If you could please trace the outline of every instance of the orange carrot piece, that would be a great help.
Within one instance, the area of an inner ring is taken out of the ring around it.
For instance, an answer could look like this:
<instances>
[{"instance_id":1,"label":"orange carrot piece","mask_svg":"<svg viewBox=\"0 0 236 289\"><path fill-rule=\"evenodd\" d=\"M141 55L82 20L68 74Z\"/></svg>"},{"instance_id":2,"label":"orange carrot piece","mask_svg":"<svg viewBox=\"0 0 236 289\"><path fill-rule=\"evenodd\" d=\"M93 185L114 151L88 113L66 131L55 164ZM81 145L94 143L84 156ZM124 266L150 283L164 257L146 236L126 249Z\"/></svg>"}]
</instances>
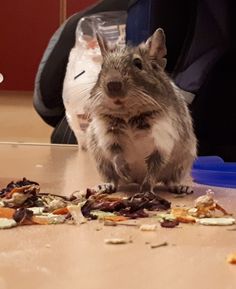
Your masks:
<instances>
[{"instance_id":1,"label":"orange carrot piece","mask_svg":"<svg viewBox=\"0 0 236 289\"><path fill-rule=\"evenodd\" d=\"M15 212L15 209L11 208L4 207L0 207L0 216L1 218L5 218L12 219Z\"/></svg>"},{"instance_id":2,"label":"orange carrot piece","mask_svg":"<svg viewBox=\"0 0 236 289\"><path fill-rule=\"evenodd\" d=\"M105 216L103 219L108 221L119 222L128 220L130 218L128 218L124 216Z\"/></svg>"},{"instance_id":3,"label":"orange carrot piece","mask_svg":"<svg viewBox=\"0 0 236 289\"><path fill-rule=\"evenodd\" d=\"M53 211L52 213L58 215L65 215L69 213L69 211L67 207L63 207L65 208L60 208Z\"/></svg>"}]
</instances>

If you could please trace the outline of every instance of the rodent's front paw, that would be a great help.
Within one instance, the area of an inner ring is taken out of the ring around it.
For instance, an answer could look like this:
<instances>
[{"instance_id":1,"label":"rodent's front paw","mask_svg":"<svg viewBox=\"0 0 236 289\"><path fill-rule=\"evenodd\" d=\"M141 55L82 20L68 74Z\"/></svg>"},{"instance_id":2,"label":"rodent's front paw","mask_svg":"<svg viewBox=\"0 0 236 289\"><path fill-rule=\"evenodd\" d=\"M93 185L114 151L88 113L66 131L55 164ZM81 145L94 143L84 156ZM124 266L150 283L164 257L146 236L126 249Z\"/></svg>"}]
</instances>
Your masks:
<instances>
[{"instance_id":1,"label":"rodent's front paw","mask_svg":"<svg viewBox=\"0 0 236 289\"><path fill-rule=\"evenodd\" d=\"M121 155L118 155L114 157L113 161L116 173L117 173L120 178L128 182L132 182L132 179L130 175L130 169L128 164Z\"/></svg>"},{"instance_id":2,"label":"rodent's front paw","mask_svg":"<svg viewBox=\"0 0 236 289\"><path fill-rule=\"evenodd\" d=\"M104 193L111 194L117 191L115 190L117 189L115 185L116 184L110 183L102 183L104 184L100 184L94 187L93 189L99 193Z\"/></svg>"}]
</instances>

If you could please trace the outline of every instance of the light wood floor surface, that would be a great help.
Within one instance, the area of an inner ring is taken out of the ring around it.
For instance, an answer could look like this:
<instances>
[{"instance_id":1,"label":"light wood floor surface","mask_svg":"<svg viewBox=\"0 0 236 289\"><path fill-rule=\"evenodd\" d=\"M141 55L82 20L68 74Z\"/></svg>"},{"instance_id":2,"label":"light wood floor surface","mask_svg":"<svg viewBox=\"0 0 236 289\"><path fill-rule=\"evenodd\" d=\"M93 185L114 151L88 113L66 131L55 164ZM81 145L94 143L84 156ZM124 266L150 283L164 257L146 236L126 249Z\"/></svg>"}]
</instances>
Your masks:
<instances>
[{"instance_id":1,"label":"light wood floor surface","mask_svg":"<svg viewBox=\"0 0 236 289\"><path fill-rule=\"evenodd\" d=\"M46 143L50 143L50 136L53 128L46 124L40 117L35 110L33 106L32 92L20 93L15 92L11 93L7 92L7 93L0 91L0 142L27 142Z\"/></svg>"}]
</instances>

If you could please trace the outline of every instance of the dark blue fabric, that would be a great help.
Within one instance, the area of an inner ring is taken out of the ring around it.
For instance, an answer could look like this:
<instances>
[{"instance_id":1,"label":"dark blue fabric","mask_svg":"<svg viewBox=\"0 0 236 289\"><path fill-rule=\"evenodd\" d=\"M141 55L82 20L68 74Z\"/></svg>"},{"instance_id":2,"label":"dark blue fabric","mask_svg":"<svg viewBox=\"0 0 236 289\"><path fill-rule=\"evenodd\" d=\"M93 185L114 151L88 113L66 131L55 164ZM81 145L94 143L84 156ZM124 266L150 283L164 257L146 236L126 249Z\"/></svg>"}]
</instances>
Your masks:
<instances>
[{"instance_id":1,"label":"dark blue fabric","mask_svg":"<svg viewBox=\"0 0 236 289\"><path fill-rule=\"evenodd\" d=\"M154 21L155 17L155 13L157 4L157 0L140 0L130 7L128 15L127 26L127 32L126 30L127 38L127 42L134 44L132 45L136 45L145 40L152 34L154 28L152 27L156 27Z\"/></svg>"},{"instance_id":2,"label":"dark blue fabric","mask_svg":"<svg viewBox=\"0 0 236 289\"><path fill-rule=\"evenodd\" d=\"M166 70L171 73L175 67L180 54L182 50L187 36L192 34L192 22L194 24L197 1L183 0L176 1L170 0L139 0L129 7L128 12L127 26L126 30L127 44L136 45L147 40L148 37L153 34L156 29L160 27L163 28L167 37L166 42L168 55L167 58L167 65Z\"/></svg>"},{"instance_id":3,"label":"dark blue fabric","mask_svg":"<svg viewBox=\"0 0 236 289\"><path fill-rule=\"evenodd\" d=\"M176 1L170 0L139 0L128 9L127 34L127 43L136 45L145 40L159 27L163 28L166 34L167 54L167 65L166 70L178 86L185 90L195 94L194 100L190 106L194 122L194 126L198 141L198 149L199 155L219 155L226 161L236 161L236 128L235 97L235 80L236 52L235 45L233 41L235 37L235 10L233 5L233 1L225 0L180 0Z\"/></svg>"}]
</instances>

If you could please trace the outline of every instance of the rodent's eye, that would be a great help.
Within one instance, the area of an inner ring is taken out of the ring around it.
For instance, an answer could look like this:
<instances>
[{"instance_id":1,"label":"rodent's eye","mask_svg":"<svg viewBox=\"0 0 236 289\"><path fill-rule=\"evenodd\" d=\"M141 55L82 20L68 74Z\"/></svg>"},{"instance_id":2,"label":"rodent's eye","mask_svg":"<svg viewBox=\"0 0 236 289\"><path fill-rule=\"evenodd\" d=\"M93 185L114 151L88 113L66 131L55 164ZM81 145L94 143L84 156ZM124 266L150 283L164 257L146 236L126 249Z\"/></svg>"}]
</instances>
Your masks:
<instances>
[{"instance_id":1,"label":"rodent's eye","mask_svg":"<svg viewBox=\"0 0 236 289\"><path fill-rule=\"evenodd\" d=\"M143 67L142 62L140 58L135 58L133 59L133 63L138 69L142 70Z\"/></svg>"}]
</instances>

